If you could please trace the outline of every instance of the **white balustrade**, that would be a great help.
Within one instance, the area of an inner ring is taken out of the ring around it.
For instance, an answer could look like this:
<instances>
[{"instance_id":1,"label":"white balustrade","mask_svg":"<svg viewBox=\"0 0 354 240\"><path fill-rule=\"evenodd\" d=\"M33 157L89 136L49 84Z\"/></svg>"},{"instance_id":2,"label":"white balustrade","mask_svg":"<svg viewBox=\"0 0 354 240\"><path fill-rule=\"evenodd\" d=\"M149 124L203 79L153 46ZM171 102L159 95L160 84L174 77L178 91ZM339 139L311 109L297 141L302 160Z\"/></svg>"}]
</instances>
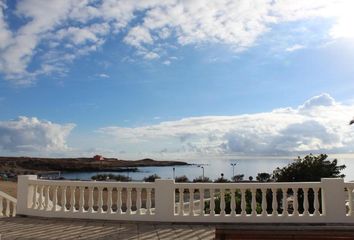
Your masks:
<instances>
[{"instance_id":1,"label":"white balustrade","mask_svg":"<svg viewBox=\"0 0 354 240\"><path fill-rule=\"evenodd\" d=\"M341 179L324 179L320 182L290 183L176 183L172 180L158 180L154 183L124 182L70 181L38 180L35 176L19 176L18 189L18 214L33 216L101 219L142 221L189 222L289 222L295 223L328 222L354 222L354 210L353 199L354 183L346 183ZM0 209L3 209L2 201L0 201ZM1 194L0 198L4 198Z\"/></svg>"},{"instance_id":2,"label":"white balustrade","mask_svg":"<svg viewBox=\"0 0 354 240\"><path fill-rule=\"evenodd\" d=\"M5 193L0 191L0 217L12 217L16 216L16 210L17 200L11 196Z\"/></svg>"}]
</instances>

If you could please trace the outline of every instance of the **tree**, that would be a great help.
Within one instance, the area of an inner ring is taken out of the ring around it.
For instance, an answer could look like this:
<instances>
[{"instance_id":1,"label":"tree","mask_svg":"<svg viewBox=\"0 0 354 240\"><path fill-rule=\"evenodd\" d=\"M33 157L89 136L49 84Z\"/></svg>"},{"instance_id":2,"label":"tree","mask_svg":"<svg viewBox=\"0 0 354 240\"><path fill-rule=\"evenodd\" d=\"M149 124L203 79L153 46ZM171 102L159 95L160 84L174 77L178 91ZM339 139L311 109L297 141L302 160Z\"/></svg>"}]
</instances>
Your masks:
<instances>
[{"instance_id":1,"label":"tree","mask_svg":"<svg viewBox=\"0 0 354 240\"><path fill-rule=\"evenodd\" d=\"M215 183L227 183L231 181L225 178L224 177L224 173L221 173L221 177L214 180Z\"/></svg>"},{"instance_id":2,"label":"tree","mask_svg":"<svg viewBox=\"0 0 354 240\"><path fill-rule=\"evenodd\" d=\"M345 175L339 173L347 166L343 165L337 165L338 163L337 159L332 160L334 161L327 160L327 154L321 154L317 156L311 154L306 156L302 159L299 157L292 163L287 166L280 169L279 167L273 171L273 176L276 182L288 182L315 181L319 181L323 178L335 178L339 177L343 178Z\"/></svg>"},{"instance_id":3,"label":"tree","mask_svg":"<svg viewBox=\"0 0 354 240\"><path fill-rule=\"evenodd\" d=\"M249 181L253 181L253 177L251 176L249 176Z\"/></svg>"},{"instance_id":4,"label":"tree","mask_svg":"<svg viewBox=\"0 0 354 240\"><path fill-rule=\"evenodd\" d=\"M211 179L207 177L200 176L194 179L193 180L194 183L202 182L200 183L205 182L212 182L212 180Z\"/></svg>"},{"instance_id":5,"label":"tree","mask_svg":"<svg viewBox=\"0 0 354 240\"><path fill-rule=\"evenodd\" d=\"M144 177L143 181L146 182L155 182L156 179L160 179L161 177L156 174L154 174L147 177Z\"/></svg>"},{"instance_id":6,"label":"tree","mask_svg":"<svg viewBox=\"0 0 354 240\"><path fill-rule=\"evenodd\" d=\"M258 173L256 177L257 181L262 182L269 182L271 178L271 174L263 172L262 173Z\"/></svg>"},{"instance_id":7,"label":"tree","mask_svg":"<svg viewBox=\"0 0 354 240\"><path fill-rule=\"evenodd\" d=\"M240 174L233 176L232 179L235 183L236 182L243 181L244 177L244 174Z\"/></svg>"},{"instance_id":8,"label":"tree","mask_svg":"<svg viewBox=\"0 0 354 240\"><path fill-rule=\"evenodd\" d=\"M184 176L178 176L175 178L175 182L189 182L189 180L187 176L183 175Z\"/></svg>"}]
</instances>

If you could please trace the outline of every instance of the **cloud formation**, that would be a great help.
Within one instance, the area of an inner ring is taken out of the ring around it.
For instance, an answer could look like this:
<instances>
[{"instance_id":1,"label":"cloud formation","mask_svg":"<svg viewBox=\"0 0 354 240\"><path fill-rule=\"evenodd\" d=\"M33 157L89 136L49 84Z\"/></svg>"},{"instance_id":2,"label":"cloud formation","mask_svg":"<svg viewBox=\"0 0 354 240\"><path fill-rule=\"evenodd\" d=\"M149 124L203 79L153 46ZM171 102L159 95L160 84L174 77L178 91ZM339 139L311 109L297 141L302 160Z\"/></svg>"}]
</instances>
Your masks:
<instances>
[{"instance_id":1,"label":"cloud formation","mask_svg":"<svg viewBox=\"0 0 354 240\"><path fill-rule=\"evenodd\" d=\"M354 112L354 105L344 105L337 102L328 94L321 94L310 99L296 108L276 109L270 112L230 116L211 116L187 118L175 121L162 122L158 124L140 127L131 128L114 126L102 128L98 132L115 140L117 145L128 144L134 145L137 151L142 150L144 145L149 144L151 150L156 152L162 149L164 154L209 156L214 155L282 155L323 152L328 153L340 153L351 152L354 147L354 130L347 124Z\"/></svg>"},{"instance_id":2,"label":"cloud formation","mask_svg":"<svg viewBox=\"0 0 354 240\"><path fill-rule=\"evenodd\" d=\"M19 117L18 119L7 121L0 121L0 149L7 152L14 153L45 152L59 152L68 150L66 140L71 131L76 126L73 124L65 124L63 125L37 119L38 118Z\"/></svg>"},{"instance_id":3,"label":"cloud formation","mask_svg":"<svg viewBox=\"0 0 354 240\"><path fill-rule=\"evenodd\" d=\"M160 59L163 64L168 62L163 58L166 53L166 45L182 46L186 45L219 44L228 45L234 51L242 51L252 47L263 34L271 30L273 25L291 21L306 20L312 18L322 18L335 19L335 23L330 31L330 36L337 38L352 36L347 35L351 21L351 12L347 9L352 9L353 3L347 0L329 0L325 1L309 0L305 1L279 0L274 1L266 0L240 0L230 1L226 0L210 1L195 0L191 1L177 0L142 0L134 1L116 0L98 1L54 0L50 1L32 0L18 1L15 5L15 9L9 9L5 0L0 0L0 72L4 74L5 78L19 84L29 84L39 75L65 71L66 65L77 58L98 50L111 35L122 35L122 41L136 49L136 54L144 59L151 60ZM22 23L17 29L11 29L8 21L10 12ZM29 67L35 58L40 63L34 68Z\"/></svg>"}]
</instances>

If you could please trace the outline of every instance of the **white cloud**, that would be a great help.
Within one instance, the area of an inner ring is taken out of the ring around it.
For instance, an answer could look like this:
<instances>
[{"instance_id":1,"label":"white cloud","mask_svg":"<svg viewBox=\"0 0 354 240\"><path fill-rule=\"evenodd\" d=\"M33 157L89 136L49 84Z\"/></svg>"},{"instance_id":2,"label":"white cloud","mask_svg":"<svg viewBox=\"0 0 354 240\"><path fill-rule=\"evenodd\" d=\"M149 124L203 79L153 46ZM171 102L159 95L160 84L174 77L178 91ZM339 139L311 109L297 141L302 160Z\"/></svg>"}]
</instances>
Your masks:
<instances>
[{"instance_id":1,"label":"white cloud","mask_svg":"<svg viewBox=\"0 0 354 240\"><path fill-rule=\"evenodd\" d=\"M5 19L4 12L7 7L3 1L0 1L0 50L3 49L9 45L12 37L12 33L9 29ZM0 68L1 70L1 66Z\"/></svg>"},{"instance_id":2,"label":"white cloud","mask_svg":"<svg viewBox=\"0 0 354 240\"><path fill-rule=\"evenodd\" d=\"M98 75L99 77L104 78L110 78L110 76L104 73L102 73Z\"/></svg>"},{"instance_id":3,"label":"white cloud","mask_svg":"<svg viewBox=\"0 0 354 240\"><path fill-rule=\"evenodd\" d=\"M63 125L37 119L38 118L19 117L18 119L9 121L0 121L0 149L3 151L19 153L24 152L24 153L33 152L48 152L65 151L69 149L66 143L66 139L75 125L73 124L65 124Z\"/></svg>"},{"instance_id":4,"label":"white cloud","mask_svg":"<svg viewBox=\"0 0 354 240\"><path fill-rule=\"evenodd\" d=\"M285 49L287 52L292 52L305 48L305 46L298 44L294 44L296 45L293 45Z\"/></svg>"},{"instance_id":5,"label":"white cloud","mask_svg":"<svg viewBox=\"0 0 354 240\"><path fill-rule=\"evenodd\" d=\"M346 0L302 0L298 1L286 0L239 0L231 1L227 0L209 1L195 0L191 1L173 0L153 0L131 1L120 0L96 1L54 0L50 1L30 0L18 1L14 14L24 22L17 30L10 29L7 21L6 14L10 9L6 7L4 0L0 0L0 71L4 74L6 79L19 83L30 83L40 74L49 74L54 71L62 71L65 65L59 58L50 61L44 55L54 52L64 55L68 54L72 56L66 63L70 63L73 59L97 50L107 39L112 34L122 34L123 42L137 49L137 55L148 60L160 58L168 50L163 47L167 40L176 46L208 44L222 44L227 45L236 52L245 50L255 45L257 40L266 32L270 31L274 25L286 22L305 20L311 18L322 18L333 19L334 24L329 33L333 38L347 37L352 34L351 27L353 2ZM30 71L28 67L36 56L39 61L38 68ZM298 50L301 45L288 47L288 51Z\"/></svg>"},{"instance_id":6,"label":"white cloud","mask_svg":"<svg viewBox=\"0 0 354 240\"><path fill-rule=\"evenodd\" d=\"M98 131L118 145L130 146L134 146L135 151L146 151L147 153L158 152L162 149L169 149L169 155L188 155L207 156L239 155L281 155L323 152L327 153L350 152L354 146L354 130L348 124L354 110L354 105L344 105L335 101L329 94L321 94L310 99L303 104L296 108L276 109L270 112L262 113L231 116L212 116L185 118L180 120L163 122L157 124L133 128L113 126L102 128Z\"/></svg>"}]
</instances>

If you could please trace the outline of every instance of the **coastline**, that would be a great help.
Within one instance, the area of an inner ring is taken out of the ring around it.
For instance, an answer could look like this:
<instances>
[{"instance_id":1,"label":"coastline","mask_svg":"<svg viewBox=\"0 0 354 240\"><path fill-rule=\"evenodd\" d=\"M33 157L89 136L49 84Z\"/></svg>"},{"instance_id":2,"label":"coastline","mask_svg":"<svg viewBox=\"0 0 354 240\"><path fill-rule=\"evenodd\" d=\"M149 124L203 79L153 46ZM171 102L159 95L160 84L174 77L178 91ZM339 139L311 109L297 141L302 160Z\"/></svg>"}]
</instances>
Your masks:
<instances>
[{"instance_id":1,"label":"coastline","mask_svg":"<svg viewBox=\"0 0 354 240\"><path fill-rule=\"evenodd\" d=\"M138 167L167 166L174 166L189 165L188 163L179 161L159 161L147 158L139 160L125 160L114 158L105 158L99 161L92 158L48 158L26 157L0 157L0 173L10 173L15 175L26 174L36 174L56 172L60 171L67 172L85 172L89 171L112 172L120 172L125 171L128 169L132 171L136 171Z\"/></svg>"}]
</instances>

